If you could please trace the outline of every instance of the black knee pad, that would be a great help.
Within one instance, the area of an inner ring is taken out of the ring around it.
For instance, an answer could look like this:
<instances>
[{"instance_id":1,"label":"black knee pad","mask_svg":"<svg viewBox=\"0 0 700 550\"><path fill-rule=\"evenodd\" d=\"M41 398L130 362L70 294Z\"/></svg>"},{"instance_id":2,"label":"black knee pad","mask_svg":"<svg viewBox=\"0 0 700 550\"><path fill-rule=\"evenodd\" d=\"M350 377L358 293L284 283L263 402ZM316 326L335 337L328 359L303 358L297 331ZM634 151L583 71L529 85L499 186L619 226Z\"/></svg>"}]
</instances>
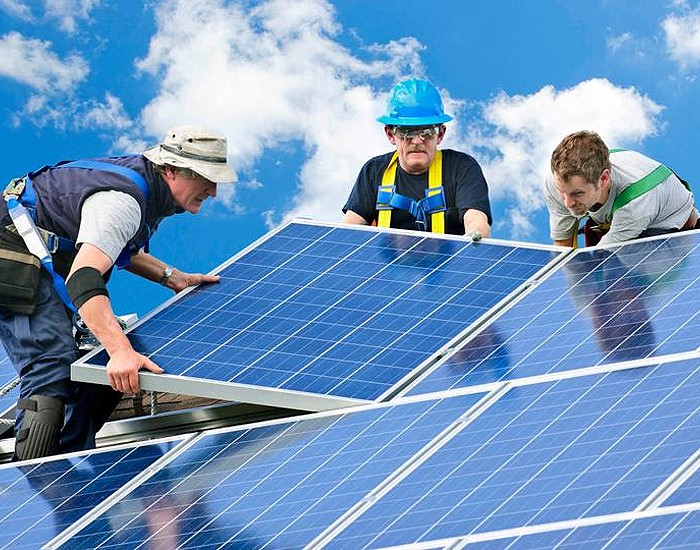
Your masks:
<instances>
[{"instance_id":1,"label":"black knee pad","mask_svg":"<svg viewBox=\"0 0 700 550\"><path fill-rule=\"evenodd\" d=\"M14 458L18 460L26 460L54 454L58 451L61 430L63 426L65 411L64 402L59 398L34 395L26 399L19 398L17 408L24 410L21 427L16 436Z\"/></svg>"}]
</instances>

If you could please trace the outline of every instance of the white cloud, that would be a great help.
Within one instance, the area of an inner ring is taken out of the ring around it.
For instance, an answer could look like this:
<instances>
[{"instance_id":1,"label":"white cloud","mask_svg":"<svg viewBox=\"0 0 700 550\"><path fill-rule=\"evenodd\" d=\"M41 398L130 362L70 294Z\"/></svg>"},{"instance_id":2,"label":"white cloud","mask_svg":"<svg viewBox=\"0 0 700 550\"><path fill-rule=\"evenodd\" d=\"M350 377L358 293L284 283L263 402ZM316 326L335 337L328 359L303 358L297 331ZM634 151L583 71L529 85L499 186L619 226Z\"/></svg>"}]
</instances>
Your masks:
<instances>
[{"instance_id":1,"label":"white cloud","mask_svg":"<svg viewBox=\"0 0 700 550\"><path fill-rule=\"evenodd\" d=\"M58 20L60 28L65 32L72 34L77 30L78 21L82 19L89 19L91 11L100 4L100 0L43 0L43 4L44 12L43 17L50 20ZM11 16L26 21L31 21L36 22L36 17L33 15L28 3L21 0L0 0L0 9ZM33 10L38 11L39 6L35 5L39 2L34 2Z\"/></svg>"},{"instance_id":2,"label":"white cloud","mask_svg":"<svg viewBox=\"0 0 700 550\"><path fill-rule=\"evenodd\" d=\"M81 106L81 115L75 119L79 122L79 128L98 128L112 130L122 131L130 129L133 125L133 123L126 113L123 105L121 101L110 93L106 93L103 102L92 100Z\"/></svg>"},{"instance_id":3,"label":"white cloud","mask_svg":"<svg viewBox=\"0 0 700 550\"><path fill-rule=\"evenodd\" d=\"M141 121L150 135L160 136L173 124L197 123L220 129L229 137L229 154L238 169L252 168L264 151L294 143L301 144L308 158L298 174L289 174L290 180L298 180L299 191L288 216L302 215L325 220L340 220L342 206L362 163L370 157L385 151L389 146L375 118L383 109L386 97L383 82L381 96L371 88L372 79L383 78L391 83L410 70L416 74L422 70L417 52L422 47L413 39L398 40L386 45L375 45L365 51L370 60L360 60L335 40L339 30L331 4L323 0L270 0L248 11L242 3L211 0L167 0L156 10L158 31L151 41L148 55L138 62L138 67L161 81L161 87L158 94L142 112Z\"/></svg>"},{"instance_id":4,"label":"white cloud","mask_svg":"<svg viewBox=\"0 0 700 550\"><path fill-rule=\"evenodd\" d=\"M87 78L89 71L88 65L82 57L76 54L71 54L62 58L52 50L52 42L26 38L16 32L10 32L0 38L0 77L4 77L33 90L23 108L13 115L13 123L18 126L23 119L30 119L32 123L40 127L51 125L57 128L82 128L87 122L95 123L95 127L109 127L113 129L123 129L123 112L117 116L118 100L107 94L103 105L97 100L79 100L74 97L75 89ZM112 120L108 125L100 126L96 122L106 122L108 111ZM102 111L102 115L98 117L98 111Z\"/></svg>"},{"instance_id":5,"label":"white cloud","mask_svg":"<svg viewBox=\"0 0 700 550\"><path fill-rule=\"evenodd\" d=\"M421 44L411 37L373 46L361 52L367 59L359 59L336 40L340 31L331 6L323 0L270 0L248 11L240 4L214 0L166 0L157 9L158 31L151 41L148 55L138 62L138 67L161 81L159 93L140 114L146 133L160 137L171 124L204 124L223 131L229 138L229 155L240 172L254 167L264 151L288 147L290 143L301 143L307 157L298 173L288 175L298 187L288 212L265 211L264 217L270 225L297 215L332 221L341 219L341 210L360 167L367 159L390 148L375 117L382 113L391 83L408 74L420 74L423 70L420 58ZM455 116L443 145L473 153L481 163L489 181L493 199L507 202L510 218L501 234L524 236L533 232L533 217L542 214L541 186L552 149L566 133L585 128L597 131L612 146L634 145L660 130L657 119L662 108L634 88L621 88L604 79L591 79L563 91L548 86L528 96L509 96L503 92L484 105L469 104L442 90L446 110ZM230 192L224 200L235 206L235 194ZM460 121L469 107L468 126Z\"/></svg>"},{"instance_id":6,"label":"white cloud","mask_svg":"<svg viewBox=\"0 0 700 550\"><path fill-rule=\"evenodd\" d=\"M35 126L42 127L50 125L57 129L77 131L88 129L92 131L104 131L111 134L115 132L132 132L135 124L126 114L120 100L106 92L103 102L95 99L85 100L76 99L70 96L53 96L45 94L32 94L27 101L22 111L14 115L13 122L15 126L20 126L22 117L30 118ZM120 148L120 146L136 144L142 145L144 143L118 139L117 144L112 151L116 153L133 150L146 149L142 147L138 149Z\"/></svg>"},{"instance_id":7,"label":"white cloud","mask_svg":"<svg viewBox=\"0 0 700 550\"><path fill-rule=\"evenodd\" d=\"M483 107L483 121L475 121L464 141L463 148L476 150L490 185L492 199L514 202L518 212L508 222L513 228L513 236L526 236L532 228L522 214L530 215L543 206L542 184L549 169L549 161L553 148L567 134L577 130L586 129L598 132L609 146L632 146L660 131L658 116L663 108L634 88L619 87L604 79L590 79L568 89L557 90L550 85L528 96L509 96L502 92Z\"/></svg>"},{"instance_id":8,"label":"white cloud","mask_svg":"<svg viewBox=\"0 0 700 550\"><path fill-rule=\"evenodd\" d=\"M59 129L69 128L79 130L88 128L92 130L125 131L129 130L135 125L128 116L120 99L107 91L102 100L93 98L83 99L76 96L76 88L88 77L89 69L87 63L81 56L74 54L61 58L53 51L51 42L26 38L15 31L0 37L0 77L4 77L31 88L32 92L21 110L13 115L13 124L18 127L25 118L40 127L50 125Z\"/></svg>"},{"instance_id":9,"label":"white cloud","mask_svg":"<svg viewBox=\"0 0 700 550\"><path fill-rule=\"evenodd\" d=\"M622 34L617 36L610 36L606 39L606 43L609 48L614 52L616 52L629 44L634 41L634 37L630 32L626 32Z\"/></svg>"},{"instance_id":10,"label":"white cloud","mask_svg":"<svg viewBox=\"0 0 700 550\"><path fill-rule=\"evenodd\" d=\"M700 10L693 10L682 14L672 15L668 16L662 23L662 28L665 35L666 46L669 56L684 70L694 67L700 64Z\"/></svg>"},{"instance_id":11,"label":"white cloud","mask_svg":"<svg viewBox=\"0 0 700 550\"><path fill-rule=\"evenodd\" d=\"M0 38L0 75L33 88L38 91L45 93L64 92L68 91L85 78L88 73L87 63L78 55L70 55L62 59L53 51L51 42L25 38L17 32L10 32Z\"/></svg>"},{"instance_id":12,"label":"white cloud","mask_svg":"<svg viewBox=\"0 0 700 550\"><path fill-rule=\"evenodd\" d=\"M611 53L620 59L624 59L626 63L635 62L644 62L654 57L658 48L657 41L657 37L651 37L637 36L629 32L625 32L619 35L609 35L606 39L606 44Z\"/></svg>"},{"instance_id":13,"label":"white cloud","mask_svg":"<svg viewBox=\"0 0 700 550\"><path fill-rule=\"evenodd\" d=\"M57 19L60 23L61 29L69 33L74 33L77 28L77 20L89 18L91 10L100 4L100 0L44 0L45 13L47 17Z\"/></svg>"},{"instance_id":14,"label":"white cloud","mask_svg":"<svg viewBox=\"0 0 700 550\"><path fill-rule=\"evenodd\" d=\"M11 16L27 21L32 19L32 15L28 6L20 0L0 0L0 9Z\"/></svg>"}]
</instances>

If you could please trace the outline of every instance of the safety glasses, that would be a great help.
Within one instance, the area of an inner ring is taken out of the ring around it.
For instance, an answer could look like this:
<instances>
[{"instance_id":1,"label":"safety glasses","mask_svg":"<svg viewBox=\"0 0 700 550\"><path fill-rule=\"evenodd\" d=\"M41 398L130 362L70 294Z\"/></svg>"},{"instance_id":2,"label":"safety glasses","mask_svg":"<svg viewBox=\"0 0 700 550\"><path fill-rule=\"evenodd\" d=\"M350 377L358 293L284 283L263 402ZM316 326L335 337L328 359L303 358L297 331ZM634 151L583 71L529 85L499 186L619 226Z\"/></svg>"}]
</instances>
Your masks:
<instances>
[{"instance_id":1,"label":"safety glasses","mask_svg":"<svg viewBox=\"0 0 700 550\"><path fill-rule=\"evenodd\" d=\"M398 138L404 140L411 140L418 136L423 141L434 138L439 133L439 126L435 126L416 128L395 126L392 131L393 135Z\"/></svg>"}]
</instances>

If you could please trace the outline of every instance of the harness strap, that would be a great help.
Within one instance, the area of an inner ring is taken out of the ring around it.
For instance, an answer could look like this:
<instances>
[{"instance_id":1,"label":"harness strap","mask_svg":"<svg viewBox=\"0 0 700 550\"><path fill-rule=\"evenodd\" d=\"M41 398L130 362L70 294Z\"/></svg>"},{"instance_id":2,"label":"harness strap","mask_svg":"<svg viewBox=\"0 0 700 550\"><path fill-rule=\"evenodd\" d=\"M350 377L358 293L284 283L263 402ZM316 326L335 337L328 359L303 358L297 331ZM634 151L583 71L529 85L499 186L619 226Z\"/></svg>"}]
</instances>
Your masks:
<instances>
[{"instance_id":1,"label":"harness strap","mask_svg":"<svg viewBox=\"0 0 700 550\"><path fill-rule=\"evenodd\" d=\"M15 196L9 196L6 198L8 206L8 211L18 233L24 241L30 253L37 257L46 271L51 275L55 288L59 296L65 305L74 312L77 311L69 298L63 278L54 271L51 254L38 231L28 211Z\"/></svg>"},{"instance_id":2,"label":"harness strap","mask_svg":"<svg viewBox=\"0 0 700 550\"><path fill-rule=\"evenodd\" d=\"M8 211L13 222L14 229L23 239L29 251L40 260L41 264L51 276L56 290L63 303L75 313L76 309L69 297L64 280L54 269L51 254L59 250L75 249L75 241L64 237L58 236L49 231L36 227L34 220L36 213L36 194L29 176L13 179L8 185L3 194L8 206ZM80 160L57 165L53 168L71 168L92 169L119 174L131 180L141 192L147 204L149 193L147 182L143 176L130 168L102 161L88 160ZM125 266L129 263L129 251L125 249L119 256L116 263ZM143 247L148 251L148 239ZM10 225L8 229L12 230Z\"/></svg>"},{"instance_id":3,"label":"harness strap","mask_svg":"<svg viewBox=\"0 0 700 550\"><path fill-rule=\"evenodd\" d=\"M393 193L398 161L398 150L393 155L389 163L382 176L382 184L379 191L382 192L382 187L386 191L388 186L390 189L389 193ZM387 201L381 201L382 206L378 207L378 226L387 228L390 227L391 221L391 208L389 204L390 197ZM379 197L378 198L378 205L380 204Z\"/></svg>"},{"instance_id":4,"label":"harness strap","mask_svg":"<svg viewBox=\"0 0 700 550\"><path fill-rule=\"evenodd\" d=\"M429 167L429 189L427 195L428 198L438 195L442 196L443 209L431 214L431 229L433 233L445 234L445 211L446 209L444 195L444 190L442 184L442 152L438 149L434 158Z\"/></svg>"},{"instance_id":5,"label":"harness strap","mask_svg":"<svg viewBox=\"0 0 700 550\"><path fill-rule=\"evenodd\" d=\"M620 208L654 188L663 182L673 173L670 168L660 164L656 169L623 190L615 199L613 203L611 214L614 214Z\"/></svg>"},{"instance_id":6,"label":"harness strap","mask_svg":"<svg viewBox=\"0 0 700 550\"><path fill-rule=\"evenodd\" d=\"M57 168L75 168L92 169L119 174L131 180L139 189L147 202L149 194L149 189L145 178L139 173L132 169L119 165L102 161L90 160L78 160L57 166Z\"/></svg>"},{"instance_id":7,"label":"harness strap","mask_svg":"<svg viewBox=\"0 0 700 550\"><path fill-rule=\"evenodd\" d=\"M674 173L671 169L661 163L654 170L637 181L633 183L623 190L614 200L611 211L611 217L619 209L651 190L662 183ZM577 236L581 231L579 227L580 220L577 220L573 228L573 248L577 249ZM602 232L607 232L611 224L600 223L595 227ZM626 151L625 149L617 148L608 150L610 154ZM690 192L690 186L683 180L679 179Z\"/></svg>"},{"instance_id":8,"label":"harness strap","mask_svg":"<svg viewBox=\"0 0 700 550\"><path fill-rule=\"evenodd\" d=\"M392 209L397 208L407 211L416 218L416 223L424 228L427 221L427 215L430 214L432 233L445 233L445 217L446 205L442 183L442 152L438 150L429 167L428 180L428 187L425 198L417 201L399 194L395 192L396 171L398 164L398 151L395 152L383 174L381 184L378 188L377 200L378 222L378 227L390 227Z\"/></svg>"}]
</instances>

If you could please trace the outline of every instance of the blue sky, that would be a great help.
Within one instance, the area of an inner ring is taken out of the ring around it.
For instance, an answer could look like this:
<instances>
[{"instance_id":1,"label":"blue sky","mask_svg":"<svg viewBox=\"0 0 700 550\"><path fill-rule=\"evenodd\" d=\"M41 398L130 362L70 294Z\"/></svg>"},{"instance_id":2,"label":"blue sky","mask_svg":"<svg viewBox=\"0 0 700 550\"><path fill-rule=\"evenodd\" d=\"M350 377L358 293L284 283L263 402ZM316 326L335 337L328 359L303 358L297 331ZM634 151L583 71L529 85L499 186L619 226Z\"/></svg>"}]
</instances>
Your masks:
<instances>
[{"instance_id":1,"label":"blue sky","mask_svg":"<svg viewBox=\"0 0 700 550\"><path fill-rule=\"evenodd\" d=\"M241 181L225 189L195 217L187 214L166 220L152 242L152 253L184 270L208 272L276 225L297 216L332 221L340 220L342 206L363 161L390 148L375 117L382 113L390 87L403 77L420 76L432 80L442 91L447 111L454 116L443 145L468 151L480 161L489 182L495 221L494 238L549 243L547 220L540 190L553 146L567 133L584 128L598 131L610 146L635 148L669 165L692 184L700 181L699 136L700 5L691 1L587 0L538 1L404 0L271 0L267 1L179 0L128 2L113 0L0 0L0 136L5 180L57 160L141 151L159 140L172 124L202 124L219 130L229 137L229 156ZM116 312L142 315L170 296L166 290L120 272L109 285Z\"/></svg>"}]
</instances>

